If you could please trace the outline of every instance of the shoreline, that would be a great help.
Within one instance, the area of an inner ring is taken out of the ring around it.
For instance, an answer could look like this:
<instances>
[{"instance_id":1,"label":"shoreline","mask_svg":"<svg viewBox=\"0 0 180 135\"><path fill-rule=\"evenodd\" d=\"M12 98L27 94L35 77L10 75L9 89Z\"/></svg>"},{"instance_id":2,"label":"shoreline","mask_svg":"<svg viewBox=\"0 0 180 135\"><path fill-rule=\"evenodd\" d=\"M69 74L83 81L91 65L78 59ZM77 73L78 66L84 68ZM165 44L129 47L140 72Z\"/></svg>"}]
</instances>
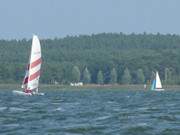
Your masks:
<instances>
[{"instance_id":1,"label":"shoreline","mask_svg":"<svg viewBox=\"0 0 180 135\"><path fill-rule=\"evenodd\" d=\"M144 89L144 85L140 84L136 85L135 84L127 85L121 85L117 84L111 85L110 84L106 85L90 84L85 85L81 86L73 86L67 85L51 84L40 84L40 85L39 89L42 90L49 90L53 89L54 90L91 90L89 89L106 90L110 89L119 90L143 90L147 91L145 90L150 90L150 84L149 86L148 84L146 89ZM20 84L0 84L0 90L18 90L22 89ZM180 90L180 85L165 85L167 86L162 87L166 90Z\"/></svg>"}]
</instances>

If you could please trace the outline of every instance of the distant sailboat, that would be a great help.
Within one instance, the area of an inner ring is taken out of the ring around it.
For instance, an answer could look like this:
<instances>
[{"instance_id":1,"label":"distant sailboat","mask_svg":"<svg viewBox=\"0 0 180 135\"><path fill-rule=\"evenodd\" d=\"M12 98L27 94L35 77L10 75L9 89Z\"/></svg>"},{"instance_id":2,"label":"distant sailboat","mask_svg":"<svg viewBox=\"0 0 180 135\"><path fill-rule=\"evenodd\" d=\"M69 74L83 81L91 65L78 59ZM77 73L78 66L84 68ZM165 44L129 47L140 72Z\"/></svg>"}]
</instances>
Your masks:
<instances>
[{"instance_id":1,"label":"distant sailboat","mask_svg":"<svg viewBox=\"0 0 180 135\"><path fill-rule=\"evenodd\" d=\"M156 72L155 77L153 81L151 86L151 90L158 91L164 91L164 89L162 87L161 81L159 75L157 71Z\"/></svg>"},{"instance_id":2,"label":"distant sailboat","mask_svg":"<svg viewBox=\"0 0 180 135\"><path fill-rule=\"evenodd\" d=\"M22 86L23 90L24 91L20 91L14 90L13 93L19 95L44 95L44 93L39 93L38 90L40 74L41 64L42 64L41 53L41 49L40 42L37 36L35 35L34 34L32 41L31 53L30 54L29 63L28 63L24 79L23 80Z\"/></svg>"}]
</instances>

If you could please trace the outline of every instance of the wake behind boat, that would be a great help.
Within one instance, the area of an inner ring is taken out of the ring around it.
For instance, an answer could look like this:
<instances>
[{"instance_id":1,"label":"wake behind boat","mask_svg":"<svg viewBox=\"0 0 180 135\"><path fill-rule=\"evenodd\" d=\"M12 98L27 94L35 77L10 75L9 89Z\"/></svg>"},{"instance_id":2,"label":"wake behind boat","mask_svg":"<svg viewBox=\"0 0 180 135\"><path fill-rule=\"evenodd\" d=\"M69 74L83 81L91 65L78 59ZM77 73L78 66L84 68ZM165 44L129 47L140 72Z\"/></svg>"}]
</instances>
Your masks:
<instances>
[{"instance_id":1,"label":"wake behind boat","mask_svg":"<svg viewBox=\"0 0 180 135\"><path fill-rule=\"evenodd\" d=\"M13 94L18 95L30 96L33 95L44 95L44 93L39 93L38 90L40 74L41 64L42 64L41 53L41 49L40 42L37 36L35 35L34 34L32 41L31 53L30 54L29 63L28 63L24 79L23 78L22 88L23 90L21 91L17 90L13 90Z\"/></svg>"},{"instance_id":2,"label":"wake behind boat","mask_svg":"<svg viewBox=\"0 0 180 135\"><path fill-rule=\"evenodd\" d=\"M159 75L157 71L156 70L155 78L152 83L151 90L156 91L164 91L164 89L162 87L161 81Z\"/></svg>"}]
</instances>

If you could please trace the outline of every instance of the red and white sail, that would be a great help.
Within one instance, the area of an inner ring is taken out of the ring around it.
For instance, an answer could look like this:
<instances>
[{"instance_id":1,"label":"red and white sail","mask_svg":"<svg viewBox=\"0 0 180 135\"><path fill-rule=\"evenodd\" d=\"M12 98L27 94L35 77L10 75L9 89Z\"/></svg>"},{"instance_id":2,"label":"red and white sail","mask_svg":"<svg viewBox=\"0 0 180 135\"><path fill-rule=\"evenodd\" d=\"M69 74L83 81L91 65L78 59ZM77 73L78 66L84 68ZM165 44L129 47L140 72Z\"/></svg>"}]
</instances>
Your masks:
<instances>
[{"instance_id":1,"label":"red and white sail","mask_svg":"<svg viewBox=\"0 0 180 135\"><path fill-rule=\"evenodd\" d=\"M30 57L28 66L27 67L25 76L23 81L22 88L24 88L24 91L27 92L38 91L39 80L40 76L41 62L42 64L41 53L41 49L40 42L37 36L35 35L34 34L32 41L32 45Z\"/></svg>"}]
</instances>

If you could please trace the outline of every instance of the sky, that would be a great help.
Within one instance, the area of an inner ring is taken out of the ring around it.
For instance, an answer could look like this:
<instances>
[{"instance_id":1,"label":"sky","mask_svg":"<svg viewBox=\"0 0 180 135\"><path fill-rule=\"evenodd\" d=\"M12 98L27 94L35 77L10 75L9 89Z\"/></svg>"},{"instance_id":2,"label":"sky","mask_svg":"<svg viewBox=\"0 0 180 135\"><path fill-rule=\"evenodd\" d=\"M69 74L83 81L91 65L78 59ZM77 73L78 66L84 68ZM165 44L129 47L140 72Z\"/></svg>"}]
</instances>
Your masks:
<instances>
[{"instance_id":1,"label":"sky","mask_svg":"<svg viewBox=\"0 0 180 135\"><path fill-rule=\"evenodd\" d=\"M119 33L121 32L129 34L130 33L156 33L158 32L164 34L170 33L171 34L180 34L180 0L0 0L0 39L14 39L31 38L33 34L36 34L43 38L47 38L64 37L70 35L94 34L106 32Z\"/></svg>"}]
</instances>

